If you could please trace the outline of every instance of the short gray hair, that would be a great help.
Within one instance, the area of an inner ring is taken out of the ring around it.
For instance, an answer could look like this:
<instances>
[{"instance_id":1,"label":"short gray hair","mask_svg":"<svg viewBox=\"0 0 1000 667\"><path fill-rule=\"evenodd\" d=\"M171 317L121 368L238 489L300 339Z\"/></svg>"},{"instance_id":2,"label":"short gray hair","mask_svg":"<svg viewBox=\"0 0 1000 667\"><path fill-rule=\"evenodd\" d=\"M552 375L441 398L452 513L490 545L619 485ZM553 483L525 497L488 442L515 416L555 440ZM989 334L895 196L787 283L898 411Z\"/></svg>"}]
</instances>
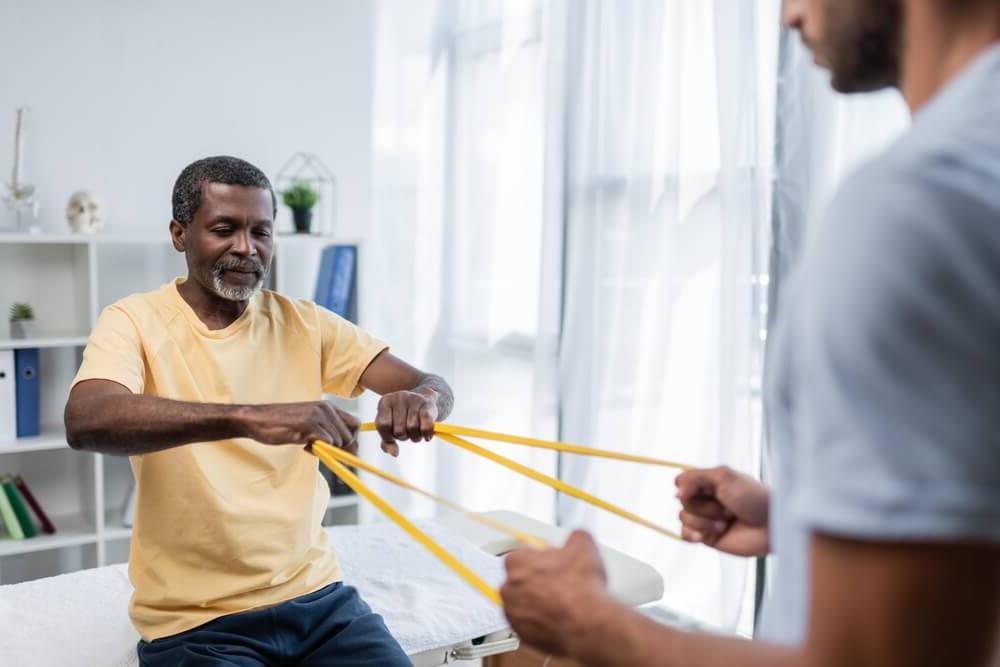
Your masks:
<instances>
[{"instance_id":1,"label":"short gray hair","mask_svg":"<svg viewBox=\"0 0 1000 667\"><path fill-rule=\"evenodd\" d=\"M172 198L172 208L173 218L185 226L190 223L201 203L203 186L207 183L216 183L265 189L270 193L272 201L272 217L276 216L276 197L271 183L263 171L247 161L232 156L212 156L195 161L183 169L175 182Z\"/></svg>"}]
</instances>

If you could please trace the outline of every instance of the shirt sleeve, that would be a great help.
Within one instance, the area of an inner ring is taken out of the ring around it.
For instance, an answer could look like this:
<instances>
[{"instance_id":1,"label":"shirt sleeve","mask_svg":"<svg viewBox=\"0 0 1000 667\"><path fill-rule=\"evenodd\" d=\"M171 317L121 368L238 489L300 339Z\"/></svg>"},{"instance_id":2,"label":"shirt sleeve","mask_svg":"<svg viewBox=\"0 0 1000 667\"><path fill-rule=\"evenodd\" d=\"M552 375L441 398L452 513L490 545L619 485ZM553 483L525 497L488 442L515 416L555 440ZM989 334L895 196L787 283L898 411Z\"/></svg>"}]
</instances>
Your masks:
<instances>
[{"instance_id":1,"label":"shirt sleeve","mask_svg":"<svg viewBox=\"0 0 1000 667\"><path fill-rule=\"evenodd\" d=\"M352 323L323 307L317 306L322 342L322 374L323 392L345 397L355 397L363 393L364 389L360 384L360 377L378 355L387 350L388 346Z\"/></svg>"},{"instance_id":2,"label":"shirt sleeve","mask_svg":"<svg viewBox=\"0 0 1000 667\"><path fill-rule=\"evenodd\" d=\"M851 180L831 207L831 213L812 242L802 269L805 289L796 327L800 367L794 396L796 444L800 451L793 511L815 530L863 539L1000 540L1000 233L998 214L983 199L924 175L896 174L881 177L869 171Z\"/></svg>"},{"instance_id":3,"label":"shirt sleeve","mask_svg":"<svg viewBox=\"0 0 1000 667\"><path fill-rule=\"evenodd\" d=\"M86 380L103 379L116 382L126 387L135 394L142 394L145 384L145 364L140 336L137 327L126 311L119 305L115 304L108 307L102 312L84 350L82 363L73 381L72 386Z\"/></svg>"}]
</instances>

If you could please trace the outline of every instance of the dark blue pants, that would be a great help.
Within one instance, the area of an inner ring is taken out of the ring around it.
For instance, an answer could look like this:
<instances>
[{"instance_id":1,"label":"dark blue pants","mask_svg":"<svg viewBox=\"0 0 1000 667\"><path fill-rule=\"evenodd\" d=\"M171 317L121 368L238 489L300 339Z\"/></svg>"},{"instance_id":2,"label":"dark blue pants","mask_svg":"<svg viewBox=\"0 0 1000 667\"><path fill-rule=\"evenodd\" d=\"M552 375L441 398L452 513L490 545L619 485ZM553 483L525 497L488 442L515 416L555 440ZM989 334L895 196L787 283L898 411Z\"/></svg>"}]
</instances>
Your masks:
<instances>
[{"instance_id":1,"label":"dark blue pants","mask_svg":"<svg viewBox=\"0 0 1000 667\"><path fill-rule=\"evenodd\" d=\"M140 641L138 647L139 664L150 667L169 666L192 667L230 665L249 667L288 665L324 665L343 667L408 667L412 664L386 627L381 617L373 612L353 587L336 582L320 590L271 607L221 617L194 629L150 642Z\"/></svg>"}]
</instances>

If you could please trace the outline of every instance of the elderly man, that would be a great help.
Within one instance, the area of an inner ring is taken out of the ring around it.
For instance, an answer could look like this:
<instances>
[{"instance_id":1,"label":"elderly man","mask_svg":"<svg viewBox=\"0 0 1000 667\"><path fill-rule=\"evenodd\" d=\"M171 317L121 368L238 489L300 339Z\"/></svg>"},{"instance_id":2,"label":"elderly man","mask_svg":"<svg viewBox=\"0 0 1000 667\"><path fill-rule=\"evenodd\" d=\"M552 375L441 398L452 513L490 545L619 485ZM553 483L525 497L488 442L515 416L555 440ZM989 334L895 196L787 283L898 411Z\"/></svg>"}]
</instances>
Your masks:
<instances>
[{"instance_id":1,"label":"elderly man","mask_svg":"<svg viewBox=\"0 0 1000 667\"><path fill-rule=\"evenodd\" d=\"M833 86L844 93L898 86L915 116L911 132L846 182L814 237L787 293L770 364L767 398L777 475L773 491L727 469L689 471L677 477L685 537L730 553L755 556L771 550L778 557L759 642L700 635L661 626L610 600L604 591L603 570L590 536L576 532L562 550L516 552L507 559L509 579L501 591L511 623L527 643L589 665L670 666L972 666L996 664L1000 635L1000 161L1000 0L786 0L784 15L831 73Z\"/></svg>"},{"instance_id":2,"label":"elderly man","mask_svg":"<svg viewBox=\"0 0 1000 667\"><path fill-rule=\"evenodd\" d=\"M337 557L321 525L330 492L315 458L302 449L317 439L352 449L359 424L354 417L321 400L323 392L353 397L368 389L383 395L376 419L386 452L398 453L397 440L431 439L435 420L449 414L453 395L444 380L418 371L388 353L386 345L326 309L261 289L272 260L276 203L272 186L261 170L235 157L210 157L184 168L174 187L170 231L174 247L186 257L189 275L148 293L130 296L104 310L89 340L66 407L68 443L76 449L130 456L139 491L128 567L134 590L129 615L142 638L137 650L142 665L247 665L312 664L379 667L411 664L382 621L342 579Z\"/></svg>"}]
</instances>

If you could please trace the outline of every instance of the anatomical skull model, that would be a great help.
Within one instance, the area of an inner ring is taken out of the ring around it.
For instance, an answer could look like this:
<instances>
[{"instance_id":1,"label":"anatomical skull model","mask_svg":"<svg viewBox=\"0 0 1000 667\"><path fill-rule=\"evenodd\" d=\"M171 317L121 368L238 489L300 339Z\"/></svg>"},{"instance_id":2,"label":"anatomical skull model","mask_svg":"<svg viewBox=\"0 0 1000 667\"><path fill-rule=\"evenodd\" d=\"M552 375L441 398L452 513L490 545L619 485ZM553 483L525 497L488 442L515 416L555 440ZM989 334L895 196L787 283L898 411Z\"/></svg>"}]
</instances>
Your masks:
<instances>
[{"instance_id":1,"label":"anatomical skull model","mask_svg":"<svg viewBox=\"0 0 1000 667\"><path fill-rule=\"evenodd\" d=\"M105 215L105 208L101 200L91 193L86 191L80 191L73 194L67 203L66 214L68 222L75 233L88 234L93 234L103 227Z\"/></svg>"}]
</instances>

